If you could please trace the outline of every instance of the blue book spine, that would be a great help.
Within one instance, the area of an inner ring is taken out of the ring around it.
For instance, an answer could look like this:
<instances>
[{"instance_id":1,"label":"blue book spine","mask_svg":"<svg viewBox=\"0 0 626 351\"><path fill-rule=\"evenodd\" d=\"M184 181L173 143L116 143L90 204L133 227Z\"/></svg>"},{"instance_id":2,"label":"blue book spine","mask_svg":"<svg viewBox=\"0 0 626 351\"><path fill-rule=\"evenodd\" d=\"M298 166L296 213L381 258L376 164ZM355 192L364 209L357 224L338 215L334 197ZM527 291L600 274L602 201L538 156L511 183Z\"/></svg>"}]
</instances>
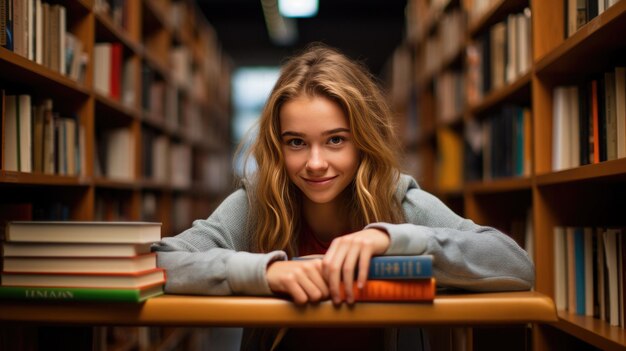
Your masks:
<instances>
[{"instance_id":1,"label":"blue book spine","mask_svg":"<svg viewBox=\"0 0 626 351\"><path fill-rule=\"evenodd\" d=\"M433 257L430 255L418 255L416 256L378 256L372 257L368 275L368 279L421 279L433 277L432 268Z\"/></svg>"},{"instance_id":2,"label":"blue book spine","mask_svg":"<svg viewBox=\"0 0 626 351\"><path fill-rule=\"evenodd\" d=\"M585 290L585 273L584 240L584 233L583 228L577 227L574 232L574 252L575 256L574 260L575 266L575 282L576 310L576 314L581 315L585 315L585 305L586 301Z\"/></svg>"}]
</instances>

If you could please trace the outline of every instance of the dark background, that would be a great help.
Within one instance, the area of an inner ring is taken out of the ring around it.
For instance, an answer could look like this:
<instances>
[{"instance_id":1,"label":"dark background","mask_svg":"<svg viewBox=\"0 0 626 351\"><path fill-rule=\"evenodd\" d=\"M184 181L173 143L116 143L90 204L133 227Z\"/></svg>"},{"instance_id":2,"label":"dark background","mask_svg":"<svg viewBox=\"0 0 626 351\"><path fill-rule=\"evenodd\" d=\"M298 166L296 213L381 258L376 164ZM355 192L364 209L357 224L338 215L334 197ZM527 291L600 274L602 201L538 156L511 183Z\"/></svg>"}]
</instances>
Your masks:
<instances>
[{"instance_id":1,"label":"dark background","mask_svg":"<svg viewBox=\"0 0 626 351\"><path fill-rule=\"evenodd\" d=\"M299 38L292 46L281 46L273 44L269 37L260 0L197 0L198 5L216 31L223 50L232 60L236 67L263 65L278 66L285 57L293 54L310 42L319 41L340 49L349 56L365 63L375 75L381 76L386 63L390 58L394 49L399 45L404 35L405 21L404 12L407 0L320 0L317 17L311 18L295 19Z\"/></svg>"}]
</instances>

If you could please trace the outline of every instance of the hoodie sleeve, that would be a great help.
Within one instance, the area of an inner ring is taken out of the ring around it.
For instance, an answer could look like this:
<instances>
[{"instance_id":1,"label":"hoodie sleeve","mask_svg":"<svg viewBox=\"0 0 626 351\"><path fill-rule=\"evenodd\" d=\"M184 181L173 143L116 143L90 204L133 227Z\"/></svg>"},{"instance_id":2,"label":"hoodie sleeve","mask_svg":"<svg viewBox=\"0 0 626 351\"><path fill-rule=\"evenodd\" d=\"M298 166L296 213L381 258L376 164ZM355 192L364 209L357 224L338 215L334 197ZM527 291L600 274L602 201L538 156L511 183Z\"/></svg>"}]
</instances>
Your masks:
<instances>
[{"instance_id":1,"label":"hoodie sleeve","mask_svg":"<svg viewBox=\"0 0 626 351\"><path fill-rule=\"evenodd\" d=\"M385 255L431 254L434 258L434 273L438 286L480 291L530 290L534 283L534 267L526 252L511 238L494 228L477 225L472 221L458 216L437 198L415 186L407 190L402 204L407 222L403 224L373 223L366 228L378 228L386 231L390 235L391 243Z\"/></svg>"},{"instance_id":2,"label":"hoodie sleeve","mask_svg":"<svg viewBox=\"0 0 626 351\"><path fill-rule=\"evenodd\" d=\"M168 293L210 295L271 295L272 293L267 284L265 274L268 263L277 260L286 260L286 252L278 251L262 254L248 252L250 238L246 225L248 218L248 205L245 190L240 189L228 197L213 213L208 219L194 221L192 227L176 236L164 238L151 248L157 255L157 265L166 269L167 279L164 290Z\"/></svg>"}]
</instances>

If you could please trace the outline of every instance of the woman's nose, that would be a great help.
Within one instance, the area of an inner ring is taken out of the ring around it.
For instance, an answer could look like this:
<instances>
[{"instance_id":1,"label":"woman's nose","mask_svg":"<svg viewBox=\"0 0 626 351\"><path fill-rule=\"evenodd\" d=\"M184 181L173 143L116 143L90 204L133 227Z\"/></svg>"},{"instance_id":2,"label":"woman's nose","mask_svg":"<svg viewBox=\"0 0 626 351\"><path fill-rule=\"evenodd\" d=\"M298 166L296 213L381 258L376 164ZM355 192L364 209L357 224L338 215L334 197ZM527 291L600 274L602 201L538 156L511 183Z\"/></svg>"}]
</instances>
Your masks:
<instances>
[{"instance_id":1,"label":"woman's nose","mask_svg":"<svg viewBox=\"0 0 626 351\"><path fill-rule=\"evenodd\" d=\"M314 171L321 170L325 169L327 167L327 163L325 159L323 151L318 147L312 147L306 165L306 169L310 171Z\"/></svg>"}]
</instances>

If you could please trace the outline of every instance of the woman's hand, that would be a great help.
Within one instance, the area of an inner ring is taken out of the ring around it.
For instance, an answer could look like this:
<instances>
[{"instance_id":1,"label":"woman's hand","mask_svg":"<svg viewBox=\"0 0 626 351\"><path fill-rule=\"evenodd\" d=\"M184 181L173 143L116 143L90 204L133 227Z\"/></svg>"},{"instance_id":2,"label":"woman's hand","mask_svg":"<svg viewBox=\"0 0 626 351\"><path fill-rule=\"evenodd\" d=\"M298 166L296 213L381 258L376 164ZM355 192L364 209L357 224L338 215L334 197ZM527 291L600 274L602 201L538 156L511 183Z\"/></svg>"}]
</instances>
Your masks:
<instances>
[{"instance_id":1,"label":"woman's hand","mask_svg":"<svg viewBox=\"0 0 626 351\"><path fill-rule=\"evenodd\" d=\"M370 260L372 256L383 254L388 248L390 244L390 240L388 234L384 231L379 229L372 228L335 238L331 244L322 261L324 279L328 284L331 298L335 304L341 303L341 297L340 284L343 279L346 301L351 304L354 303L353 286L354 282L355 270L358 266L357 288L362 288L366 282L369 269Z\"/></svg>"},{"instance_id":2,"label":"woman's hand","mask_svg":"<svg viewBox=\"0 0 626 351\"><path fill-rule=\"evenodd\" d=\"M285 293L290 295L296 304L304 304L308 302L317 302L329 298L329 288L322 274L322 259L311 259L309 260L283 261L277 261L270 263L267 269L266 276L267 281L271 290L276 293Z\"/></svg>"}]
</instances>

